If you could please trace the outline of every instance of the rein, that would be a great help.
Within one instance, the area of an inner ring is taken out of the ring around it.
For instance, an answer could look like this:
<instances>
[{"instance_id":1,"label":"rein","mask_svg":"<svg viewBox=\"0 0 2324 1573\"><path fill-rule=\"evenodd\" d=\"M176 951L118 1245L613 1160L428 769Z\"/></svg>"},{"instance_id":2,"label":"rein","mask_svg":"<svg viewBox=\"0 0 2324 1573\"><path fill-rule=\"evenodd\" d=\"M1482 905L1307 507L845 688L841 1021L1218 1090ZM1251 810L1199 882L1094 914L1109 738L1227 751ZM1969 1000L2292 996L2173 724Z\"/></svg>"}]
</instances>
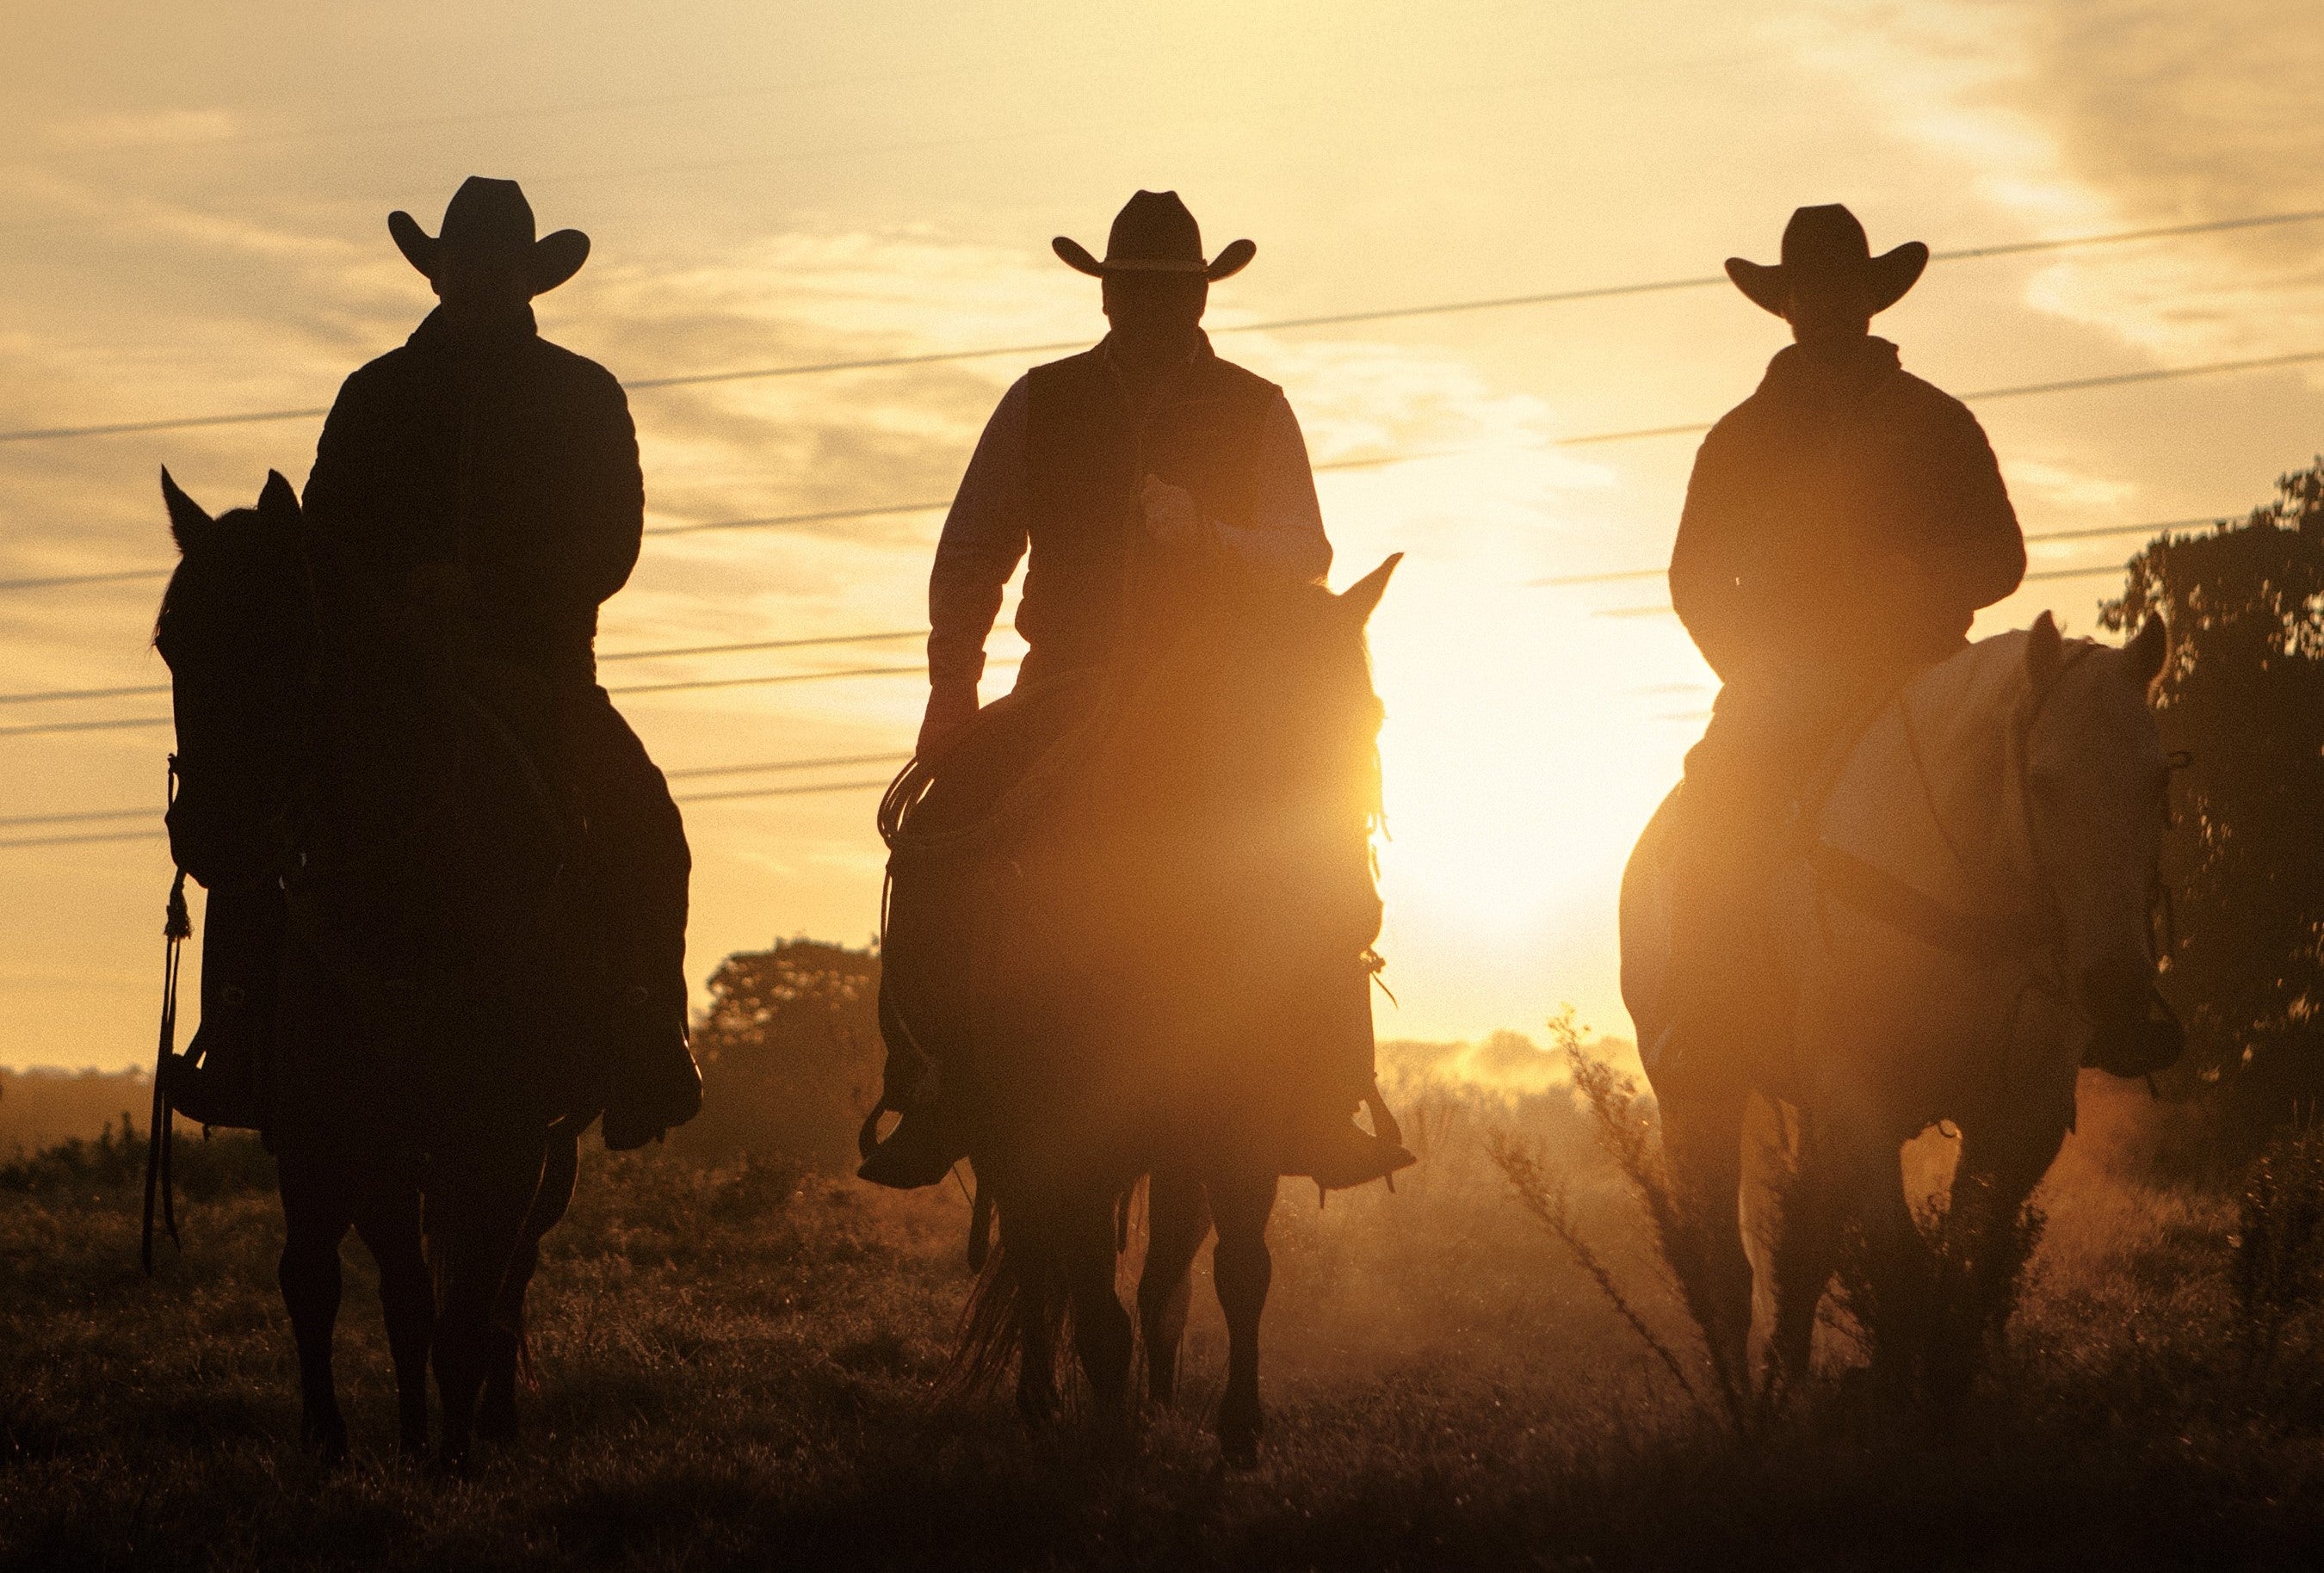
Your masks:
<instances>
[{"instance_id":1,"label":"rein","mask_svg":"<svg viewBox=\"0 0 2324 1573\"><path fill-rule=\"evenodd\" d=\"M174 872L165 910L165 967L143 1197L140 1261L147 1276L152 1274L157 1199L161 1222L173 1245L181 1244L175 1219L173 1182L174 1113L168 1098L166 1078L175 1049L181 945L192 932L185 894L186 870L179 866ZM173 806L179 776L176 755L169 756L167 797Z\"/></svg>"}]
</instances>

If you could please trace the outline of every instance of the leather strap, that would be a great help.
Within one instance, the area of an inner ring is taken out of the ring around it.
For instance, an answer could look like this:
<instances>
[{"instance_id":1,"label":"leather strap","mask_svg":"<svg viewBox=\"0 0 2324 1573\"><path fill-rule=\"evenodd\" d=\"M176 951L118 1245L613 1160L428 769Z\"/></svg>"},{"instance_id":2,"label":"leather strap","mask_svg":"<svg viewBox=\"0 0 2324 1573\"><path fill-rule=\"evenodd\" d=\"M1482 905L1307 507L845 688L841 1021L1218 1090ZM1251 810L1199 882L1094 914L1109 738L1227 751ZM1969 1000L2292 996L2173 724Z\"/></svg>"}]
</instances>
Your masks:
<instances>
[{"instance_id":1,"label":"leather strap","mask_svg":"<svg viewBox=\"0 0 2324 1573\"><path fill-rule=\"evenodd\" d=\"M1935 949L1982 962L2004 961L2050 947L2056 936L2052 925L2023 914L1989 921L1957 912L1886 869L1825 842L1818 842L1810 853L1810 864L1826 891L1844 904Z\"/></svg>"}]
</instances>

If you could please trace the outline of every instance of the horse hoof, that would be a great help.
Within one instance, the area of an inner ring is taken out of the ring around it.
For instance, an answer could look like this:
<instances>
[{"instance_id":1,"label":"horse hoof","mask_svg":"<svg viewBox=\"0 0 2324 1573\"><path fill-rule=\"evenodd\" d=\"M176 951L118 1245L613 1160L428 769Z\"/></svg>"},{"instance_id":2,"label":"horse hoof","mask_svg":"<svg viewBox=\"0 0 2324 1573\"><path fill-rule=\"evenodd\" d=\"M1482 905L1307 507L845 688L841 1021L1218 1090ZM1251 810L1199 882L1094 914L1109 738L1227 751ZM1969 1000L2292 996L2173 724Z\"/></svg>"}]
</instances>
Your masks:
<instances>
[{"instance_id":1,"label":"horse hoof","mask_svg":"<svg viewBox=\"0 0 2324 1573\"><path fill-rule=\"evenodd\" d=\"M1223 1463L1231 1469L1250 1469L1257 1467L1259 1457L1259 1445L1262 1430L1259 1415L1222 1412L1217 1427Z\"/></svg>"},{"instance_id":2,"label":"horse hoof","mask_svg":"<svg viewBox=\"0 0 2324 1573\"><path fill-rule=\"evenodd\" d=\"M429 1456L429 1443L427 1430L423 1428L416 1431L407 1430L401 1432L400 1438L400 1455L407 1464L424 1463Z\"/></svg>"},{"instance_id":3,"label":"horse hoof","mask_svg":"<svg viewBox=\"0 0 2324 1573\"><path fill-rule=\"evenodd\" d=\"M498 1443L512 1442L518 1437L520 1426L516 1397L512 1389L503 1391L495 1385L487 1388L480 1403L475 1425L475 1435L479 1440Z\"/></svg>"},{"instance_id":4,"label":"horse hoof","mask_svg":"<svg viewBox=\"0 0 2324 1573\"><path fill-rule=\"evenodd\" d=\"M327 1468L335 1468L347 1462L350 1453L348 1434L343 1416L336 1412L302 1415L300 1439L305 1450Z\"/></svg>"}]
</instances>

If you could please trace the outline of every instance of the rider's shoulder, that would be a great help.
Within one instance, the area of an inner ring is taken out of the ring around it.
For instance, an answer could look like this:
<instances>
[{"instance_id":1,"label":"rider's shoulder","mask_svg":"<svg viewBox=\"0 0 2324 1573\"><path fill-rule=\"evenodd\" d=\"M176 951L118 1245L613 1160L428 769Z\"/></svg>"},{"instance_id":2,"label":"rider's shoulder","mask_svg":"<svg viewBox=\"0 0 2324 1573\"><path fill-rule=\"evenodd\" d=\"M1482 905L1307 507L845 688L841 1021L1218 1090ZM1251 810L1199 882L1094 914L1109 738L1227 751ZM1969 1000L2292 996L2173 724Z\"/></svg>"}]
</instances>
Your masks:
<instances>
[{"instance_id":1,"label":"rider's shoulder","mask_svg":"<svg viewBox=\"0 0 2324 1573\"><path fill-rule=\"evenodd\" d=\"M622 388L618 378L602 364L586 356L541 337L530 340L530 354L540 366L576 384L618 393Z\"/></svg>"},{"instance_id":2,"label":"rider's shoulder","mask_svg":"<svg viewBox=\"0 0 2324 1573\"><path fill-rule=\"evenodd\" d=\"M1881 400L1888 409L1931 425L1946 425L1977 428L1978 425L1973 413L1962 400L1929 382L1900 368L1894 375L1885 380L1880 391Z\"/></svg>"}]
</instances>

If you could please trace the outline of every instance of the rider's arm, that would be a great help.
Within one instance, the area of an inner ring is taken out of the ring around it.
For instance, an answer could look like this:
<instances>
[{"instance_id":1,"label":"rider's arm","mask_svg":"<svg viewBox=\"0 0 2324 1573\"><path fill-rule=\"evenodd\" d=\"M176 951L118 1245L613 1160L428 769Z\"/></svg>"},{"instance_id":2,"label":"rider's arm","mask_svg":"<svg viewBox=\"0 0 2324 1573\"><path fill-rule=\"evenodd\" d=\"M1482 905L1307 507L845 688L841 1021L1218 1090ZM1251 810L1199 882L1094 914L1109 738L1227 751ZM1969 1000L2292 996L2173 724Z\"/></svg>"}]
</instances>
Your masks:
<instances>
[{"instance_id":1,"label":"rider's arm","mask_svg":"<svg viewBox=\"0 0 2324 1573\"><path fill-rule=\"evenodd\" d=\"M1298 582L1320 581L1327 575L1333 554L1325 534L1304 436L1287 400L1278 393L1268 409L1259 430L1254 503L1249 524L1240 527L1214 522L1209 528L1218 545L1247 565Z\"/></svg>"},{"instance_id":2,"label":"rider's arm","mask_svg":"<svg viewBox=\"0 0 2324 1573\"><path fill-rule=\"evenodd\" d=\"M930 575L928 661L932 688L955 694L964 687L973 695L984 667L984 646L999 612L1006 584L1028 549L1028 384L1021 378L1001 400L978 444L946 517Z\"/></svg>"},{"instance_id":3,"label":"rider's arm","mask_svg":"<svg viewBox=\"0 0 2324 1573\"><path fill-rule=\"evenodd\" d=\"M618 381L592 364L576 388L576 426L570 449L574 530L569 541L559 544L566 556L563 570L576 598L600 604L622 587L635 564L642 539L643 483L633 423Z\"/></svg>"},{"instance_id":4,"label":"rider's arm","mask_svg":"<svg viewBox=\"0 0 2324 1573\"><path fill-rule=\"evenodd\" d=\"M1937 473L1927 478L1927 492L1938 501L1937 528L1944 533L1926 565L1953 603L1973 610L1993 604L2015 592L2022 583L2027 560L2023 535L1991 447L1979 424L1965 407L1947 398L1940 417L1941 439L1925 449Z\"/></svg>"},{"instance_id":5,"label":"rider's arm","mask_svg":"<svg viewBox=\"0 0 2324 1573\"><path fill-rule=\"evenodd\" d=\"M1692 474L1667 576L1672 605L1707 663L1725 680L1743 661L1747 623L1728 501L1728 448L1716 428L1700 449Z\"/></svg>"}]
</instances>

